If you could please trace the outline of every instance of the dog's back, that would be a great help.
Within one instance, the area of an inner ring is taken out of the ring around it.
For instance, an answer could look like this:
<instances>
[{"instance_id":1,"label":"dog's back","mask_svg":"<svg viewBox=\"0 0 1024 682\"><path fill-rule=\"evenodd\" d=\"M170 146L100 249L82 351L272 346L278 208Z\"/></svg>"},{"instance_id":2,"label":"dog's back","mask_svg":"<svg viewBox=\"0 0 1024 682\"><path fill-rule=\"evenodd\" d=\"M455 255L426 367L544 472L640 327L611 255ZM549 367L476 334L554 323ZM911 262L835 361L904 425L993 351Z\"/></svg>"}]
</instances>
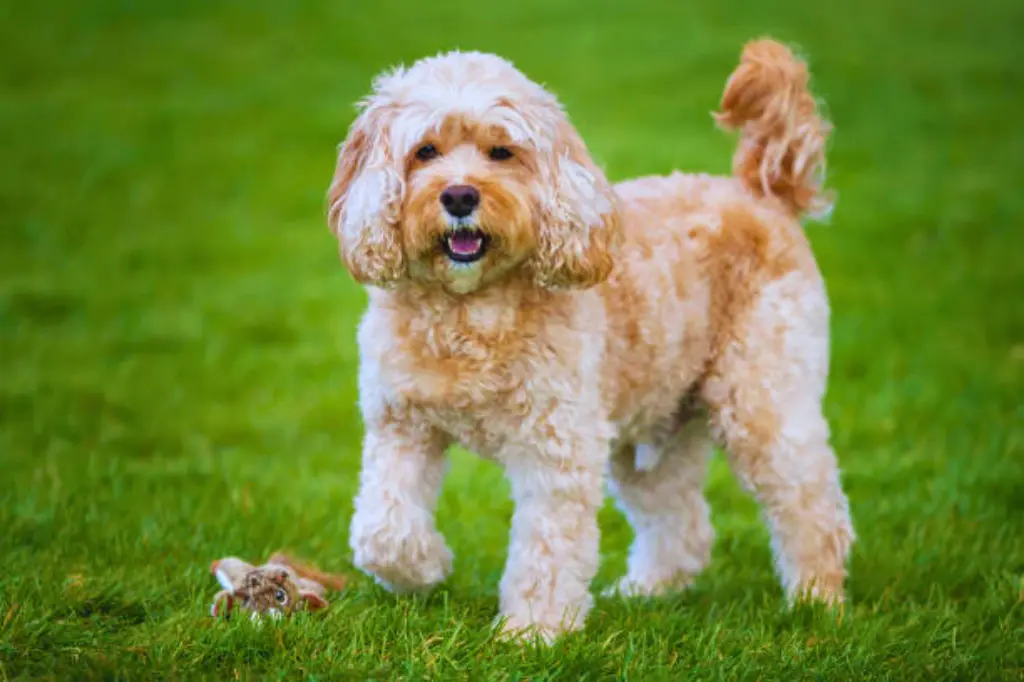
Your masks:
<instances>
[{"instance_id":1,"label":"dog's back","mask_svg":"<svg viewBox=\"0 0 1024 682\"><path fill-rule=\"evenodd\" d=\"M615 395L613 414L625 432L643 433L675 408L681 395L689 391L729 339L729 327L764 284L791 271L802 271L814 282L819 281L813 256L798 219L806 215L822 216L831 209L832 199L823 189L826 140L831 127L820 115L808 88L809 76L805 64L780 43L766 39L748 43L736 69L727 81L716 121L723 127L741 133L731 176L680 173L634 179L616 184L625 238L615 273L601 288L610 313L608 384Z\"/></svg>"}]
</instances>

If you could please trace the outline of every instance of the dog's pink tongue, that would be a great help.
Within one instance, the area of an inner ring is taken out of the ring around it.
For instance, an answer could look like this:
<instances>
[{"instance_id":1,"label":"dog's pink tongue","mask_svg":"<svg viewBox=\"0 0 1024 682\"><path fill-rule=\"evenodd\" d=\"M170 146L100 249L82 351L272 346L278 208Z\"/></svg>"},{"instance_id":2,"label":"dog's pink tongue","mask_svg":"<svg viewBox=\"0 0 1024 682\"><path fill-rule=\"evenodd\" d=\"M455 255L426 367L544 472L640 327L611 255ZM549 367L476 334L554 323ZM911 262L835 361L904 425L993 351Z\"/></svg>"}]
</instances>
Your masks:
<instances>
[{"instance_id":1,"label":"dog's pink tongue","mask_svg":"<svg viewBox=\"0 0 1024 682\"><path fill-rule=\"evenodd\" d=\"M476 253L480 250L482 238L469 232L457 232L449 238L449 245L452 252L461 255L471 255Z\"/></svg>"}]
</instances>

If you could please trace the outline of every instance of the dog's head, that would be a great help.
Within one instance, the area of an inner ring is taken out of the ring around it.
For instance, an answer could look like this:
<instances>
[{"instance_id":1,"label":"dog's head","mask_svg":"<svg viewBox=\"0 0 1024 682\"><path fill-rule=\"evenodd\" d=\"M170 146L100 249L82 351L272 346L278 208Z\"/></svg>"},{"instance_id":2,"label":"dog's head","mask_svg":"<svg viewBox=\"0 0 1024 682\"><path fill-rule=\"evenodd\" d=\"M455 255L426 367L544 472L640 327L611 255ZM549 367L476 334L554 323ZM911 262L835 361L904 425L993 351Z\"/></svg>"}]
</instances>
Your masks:
<instances>
[{"instance_id":1,"label":"dog's head","mask_svg":"<svg viewBox=\"0 0 1024 682\"><path fill-rule=\"evenodd\" d=\"M329 190L329 224L339 239L341 256L347 268L359 282L384 287L406 280L438 284L458 295L473 292L514 272L526 272L538 285L548 288L589 287L608 277L620 230L614 194L555 98L504 60L480 53L449 53L379 76L340 149L336 172Z\"/></svg>"}]
</instances>

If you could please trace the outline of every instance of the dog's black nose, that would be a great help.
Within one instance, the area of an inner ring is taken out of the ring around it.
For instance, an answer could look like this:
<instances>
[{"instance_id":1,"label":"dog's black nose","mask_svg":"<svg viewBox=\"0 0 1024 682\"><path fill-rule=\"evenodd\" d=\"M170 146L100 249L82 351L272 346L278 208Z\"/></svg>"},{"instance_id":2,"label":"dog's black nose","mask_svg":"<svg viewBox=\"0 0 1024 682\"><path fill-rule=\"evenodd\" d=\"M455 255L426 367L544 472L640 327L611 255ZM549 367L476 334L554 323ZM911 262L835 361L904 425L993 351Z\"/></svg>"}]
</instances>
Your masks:
<instances>
[{"instance_id":1,"label":"dog's black nose","mask_svg":"<svg viewBox=\"0 0 1024 682\"><path fill-rule=\"evenodd\" d=\"M440 199L446 211L453 216L461 218L469 215L477 206L480 200L480 196L478 190L471 186L465 185L455 185L449 187L442 192Z\"/></svg>"}]
</instances>

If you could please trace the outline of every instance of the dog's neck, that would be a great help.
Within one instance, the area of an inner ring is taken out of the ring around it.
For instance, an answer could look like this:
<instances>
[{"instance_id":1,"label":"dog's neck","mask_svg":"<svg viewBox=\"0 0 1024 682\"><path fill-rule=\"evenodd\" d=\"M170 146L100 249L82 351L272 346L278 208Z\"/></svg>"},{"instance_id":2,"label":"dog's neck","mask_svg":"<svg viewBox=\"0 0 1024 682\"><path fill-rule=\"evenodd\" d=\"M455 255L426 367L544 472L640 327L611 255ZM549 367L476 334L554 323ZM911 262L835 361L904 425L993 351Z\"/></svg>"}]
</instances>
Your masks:
<instances>
[{"instance_id":1,"label":"dog's neck","mask_svg":"<svg viewBox=\"0 0 1024 682\"><path fill-rule=\"evenodd\" d=\"M569 309L571 293L546 291L526 278L507 279L469 294L460 295L449 292L440 287L432 287L413 282L405 282L390 290L371 290L370 304L391 310L408 323L409 332L426 334L437 340L444 339L493 343L502 343L536 336L542 324L559 317L559 311Z\"/></svg>"}]
</instances>

